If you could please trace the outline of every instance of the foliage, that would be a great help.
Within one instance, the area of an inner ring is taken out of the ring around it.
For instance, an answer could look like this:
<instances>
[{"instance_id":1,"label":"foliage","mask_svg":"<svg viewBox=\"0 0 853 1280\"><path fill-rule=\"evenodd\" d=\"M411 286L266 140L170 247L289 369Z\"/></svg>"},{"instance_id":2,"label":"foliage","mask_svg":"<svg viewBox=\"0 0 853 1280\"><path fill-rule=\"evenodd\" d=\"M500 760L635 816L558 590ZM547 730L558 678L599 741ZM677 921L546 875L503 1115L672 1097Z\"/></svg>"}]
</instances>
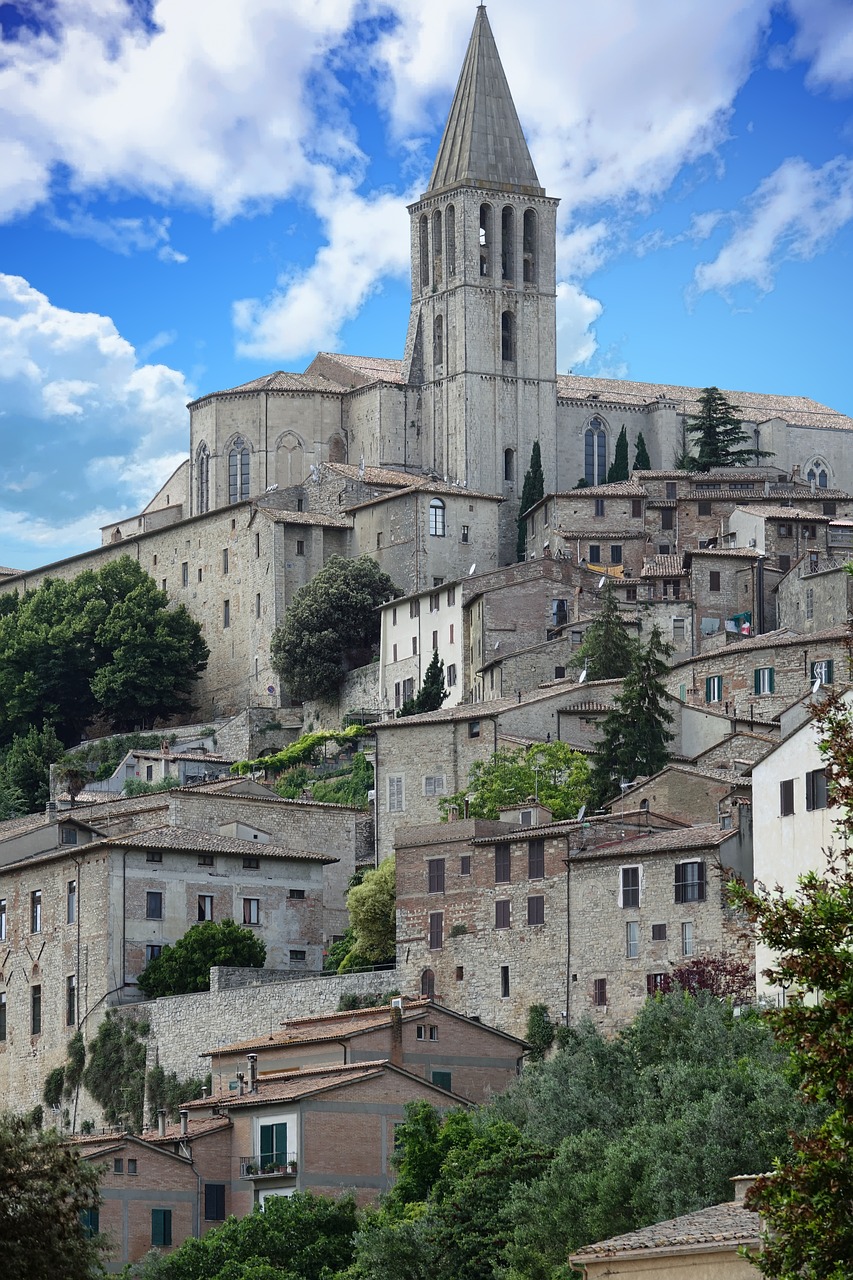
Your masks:
<instances>
[{"instance_id":1,"label":"foliage","mask_svg":"<svg viewBox=\"0 0 853 1280\"><path fill-rule=\"evenodd\" d=\"M17 784L12 782L7 770L5 758L0 758L0 822L23 815L27 810L27 803L23 793Z\"/></svg>"},{"instance_id":2,"label":"foliage","mask_svg":"<svg viewBox=\"0 0 853 1280\"><path fill-rule=\"evenodd\" d=\"M668 744L673 736L667 727L674 719L666 704L666 691L662 682L671 648L662 638L659 628L655 624L645 646L634 645L632 666L610 712L604 718L601 738L596 748L592 772L592 784L597 803L601 804L618 792L620 779L632 781L639 776L650 776L663 768L669 758Z\"/></svg>"},{"instance_id":3,"label":"foliage","mask_svg":"<svg viewBox=\"0 0 853 1280\"><path fill-rule=\"evenodd\" d=\"M302 798L308 786L309 776L309 770L305 765L291 768L277 778L274 788L276 793L282 798L295 800Z\"/></svg>"},{"instance_id":4,"label":"foliage","mask_svg":"<svg viewBox=\"0 0 853 1280\"><path fill-rule=\"evenodd\" d=\"M444 663L435 650L425 673L423 682L417 695L405 701L398 716L407 716L439 710L449 694L444 682Z\"/></svg>"},{"instance_id":5,"label":"foliage","mask_svg":"<svg viewBox=\"0 0 853 1280\"><path fill-rule=\"evenodd\" d=\"M305 733L295 742L275 753L250 761L241 761L231 765L231 772L246 775L259 770L274 772L283 772L298 766L314 763L319 757L320 750L326 743L333 742L342 747L351 746L360 738L371 733L370 726L353 725L341 730L318 730Z\"/></svg>"},{"instance_id":6,"label":"foliage","mask_svg":"<svg viewBox=\"0 0 853 1280\"><path fill-rule=\"evenodd\" d=\"M135 733L121 734L82 743L68 753L68 759L84 765L91 778L97 781L109 779L130 750L137 749L146 749L157 750L166 742L171 746L178 740L176 733ZM212 736L212 731L201 733L203 737Z\"/></svg>"},{"instance_id":7,"label":"foliage","mask_svg":"<svg viewBox=\"0 0 853 1280\"><path fill-rule=\"evenodd\" d=\"M36 812L43 809L50 795L49 776L50 766L63 756L63 747L52 725L45 722L40 730L33 724L24 734L15 734L6 753L3 770L9 786L13 791L23 797L26 812Z\"/></svg>"},{"instance_id":8,"label":"foliage","mask_svg":"<svg viewBox=\"0 0 853 1280\"><path fill-rule=\"evenodd\" d=\"M177 777L166 777L154 783L136 779L128 779L123 785L123 795L128 798L168 791L181 785Z\"/></svg>"},{"instance_id":9,"label":"foliage","mask_svg":"<svg viewBox=\"0 0 853 1280\"><path fill-rule=\"evenodd\" d=\"M45 1078L42 1095L44 1103L53 1109L59 1107L62 1099L65 1073L64 1065L52 1069Z\"/></svg>"},{"instance_id":10,"label":"foliage","mask_svg":"<svg viewBox=\"0 0 853 1280\"><path fill-rule=\"evenodd\" d=\"M529 1007L527 1026L525 1037L530 1047L529 1059L535 1062L542 1061L553 1044L555 1037L555 1028L550 1019L547 1004L534 1004Z\"/></svg>"},{"instance_id":11,"label":"foliage","mask_svg":"<svg viewBox=\"0 0 853 1280\"><path fill-rule=\"evenodd\" d=\"M166 1257L149 1257L135 1274L139 1280L333 1280L351 1261L357 1218L356 1205L351 1197L334 1199L297 1192L290 1197L269 1197L263 1206L243 1218L229 1218L222 1226L209 1230L199 1239L189 1239Z\"/></svg>"},{"instance_id":12,"label":"foliage","mask_svg":"<svg viewBox=\"0 0 853 1280\"><path fill-rule=\"evenodd\" d=\"M157 958L153 959L137 980L140 989L149 999L209 990L211 966L226 966L263 968L266 957L266 945L251 929L238 926L233 920L227 919L221 922L207 921L194 925L173 945L166 944Z\"/></svg>"},{"instance_id":13,"label":"foliage","mask_svg":"<svg viewBox=\"0 0 853 1280\"><path fill-rule=\"evenodd\" d=\"M143 1124L144 1108L146 1048L140 1037L145 1027L110 1010L89 1045L88 1062L82 1076L82 1082L91 1096L102 1107L107 1122L112 1125L123 1125L133 1131L140 1131Z\"/></svg>"},{"instance_id":14,"label":"foliage","mask_svg":"<svg viewBox=\"0 0 853 1280\"><path fill-rule=\"evenodd\" d=\"M737 410L717 387L709 387L702 390L699 396L699 412L689 416L687 422L687 433L694 438L698 446L693 463L697 471L706 472L715 467L746 466L762 457L770 456L767 451L758 450L751 443L749 434L744 428L742 420L737 417Z\"/></svg>"},{"instance_id":15,"label":"foliage","mask_svg":"<svg viewBox=\"0 0 853 1280\"><path fill-rule=\"evenodd\" d=\"M4 1274L19 1280L39 1280L50 1275L67 1280L87 1280L103 1271L99 1261L103 1246L97 1238L88 1237L80 1219L83 1212L98 1207L100 1170L61 1145L55 1132L44 1134L34 1131L23 1118L4 1114L0 1119L0 1230Z\"/></svg>"},{"instance_id":16,"label":"foliage","mask_svg":"<svg viewBox=\"0 0 853 1280\"><path fill-rule=\"evenodd\" d=\"M315 801L341 804L362 809L367 808L369 791L374 787L374 769L363 752L358 752L353 758L351 770L336 779L318 779L311 786L312 797Z\"/></svg>"},{"instance_id":17,"label":"foliage","mask_svg":"<svg viewBox=\"0 0 853 1280\"><path fill-rule=\"evenodd\" d=\"M63 1099L67 1100L72 1097L82 1081L86 1060L86 1051L82 1030L77 1029L68 1041L66 1063L51 1070L45 1080L43 1088L43 1099L46 1105L52 1108L58 1107Z\"/></svg>"},{"instance_id":18,"label":"foliage","mask_svg":"<svg viewBox=\"0 0 853 1280\"><path fill-rule=\"evenodd\" d=\"M612 679L626 676L631 669L635 647L635 643L622 622L616 597L611 583L608 578L601 592L599 611L588 628L583 643L578 651L577 659L586 669L588 681Z\"/></svg>"},{"instance_id":19,"label":"foliage","mask_svg":"<svg viewBox=\"0 0 853 1280\"><path fill-rule=\"evenodd\" d=\"M355 953L365 958L371 963L387 963L394 960L396 932L395 861L393 855L382 861L378 867L366 873L361 884L353 886L347 893L347 903L353 935ZM340 971L346 971L346 962Z\"/></svg>"},{"instance_id":20,"label":"foliage","mask_svg":"<svg viewBox=\"0 0 853 1280\"><path fill-rule=\"evenodd\" d=\"M521 495L519 509L517 547L517 558L519 562L524 561L526 557L527 524L524 514L544 497L544 475L542 467L540 446L537 439L532 446L530 464L524 478Z\"/></svg>"},{"instance_id":21,"label":"foliage","mask_svg":"<svg viewBox=\"0 0 853 1280\"><path fill-rule=\"evenodd\" d=\"M209 1093L212 1081L210 1073L203 1079L197 1077L182 1081L175 1072L166 1073L161 1066L155 1065L147 1072L146 1083L149 1117L151 1124L156 1122L158 1110L165 1109L172 1120L177 1120L180 1109L185 1103L202 1097L202 1090L206 1086Z\"/></svg>"},{"instance_id":22,"label":"foliage","mask_svg":"<svg viewBox=\"0 0 853 1280\"><path fill-rule=\"evenodd\" d=\"M634 470L651 470L651 463L643 433L639 432L637 437L635 449Z\"/></svg>"},{"instance_id":23,"label":"foliage","mask_svg":"<svg viewBox=\"0 0 853 1280\"><path fill-rule=\"evenodd\" d=\"M335 697L345 669L367 660L380 635L379 605L400 594L388 576L381 571L375 561L366 556L353 560L333 555L315 577L297 592L280 626L274 631L271 643L272 664L294 699Z\"/></svg>"},{"instance_id":24,"label":"foliage","mask_svg":"<svg viewBox=\"0 0 853 1280\"><path fill-rule=\"evenodd\" d=\"M627 481L629 478L627 430L623 423L617 439L613 460L607 474L607 483Z\"/></svg>"},{"instance_id":25,"label":"foliage","mask_svg":"<svg viewBox=\"0 0 853 1280\"><path fill-rule=\"evenodd\" d=\"M674 968L663 977L662 991L666 992L680 988L694 996L701 992L707 992L719 999L731 999L736 1006L754 1001L755 991L755 977L751 966L733 955L704 955L697 956Z\"/></svg>"},{"instance_id":26,"label":"foliage","mask_svg":"<svg viewBox=\"0 0 853 1280\"><path fill-rule=\"evenodd\" d=\"M523 803L534 795L549 809L557 820L574 817L589 797L589 770L586 757L562 742L534 743L526 748L500 749L487 760L475 762L470 769L467 787L452 796L440 798L439 807L444 821L453 805L462 813L465 800L469 801L469 815L473 818L498 819L500 808Z\"/></svg>"},{"instance_id":27,"label":"foliage","mask_svg":"<svg viewBox=\"0 0 853 1280\"><path fill-rule=\"evenodd\" d=\"M339 1012L374 1008L389 1005L393 999L400 996L400 991L396 989L385 992L368 992L360 995L354 992L347 992L342 995L339 1001L338 1008Z\"/></svg>"}]
</instances>

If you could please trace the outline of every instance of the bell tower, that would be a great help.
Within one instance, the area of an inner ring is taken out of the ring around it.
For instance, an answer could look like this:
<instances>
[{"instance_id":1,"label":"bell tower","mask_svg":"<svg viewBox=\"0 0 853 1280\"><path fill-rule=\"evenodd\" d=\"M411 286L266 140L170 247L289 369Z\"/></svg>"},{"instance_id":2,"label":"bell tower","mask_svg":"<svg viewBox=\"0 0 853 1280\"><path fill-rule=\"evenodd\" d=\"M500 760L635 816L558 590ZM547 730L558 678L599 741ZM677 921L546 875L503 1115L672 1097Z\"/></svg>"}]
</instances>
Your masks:
<instances>
[{"instance_id":1,"label":"bell tower","mask_svg":"<svg viewBox=\"0 0 853 1280\"><path fill-rule=\"evenodd\" d=\"M403 370L405 380L420 392L418 420L422 466L474 490L504 495L507 500L501 508L500 562L514 561L519 496L534 441L540 441L546 488L556 486L556 200L548 197L538 181L483 4L480 6L428 189L411 209L412 305Z\"/></svg>"}]
</instances>

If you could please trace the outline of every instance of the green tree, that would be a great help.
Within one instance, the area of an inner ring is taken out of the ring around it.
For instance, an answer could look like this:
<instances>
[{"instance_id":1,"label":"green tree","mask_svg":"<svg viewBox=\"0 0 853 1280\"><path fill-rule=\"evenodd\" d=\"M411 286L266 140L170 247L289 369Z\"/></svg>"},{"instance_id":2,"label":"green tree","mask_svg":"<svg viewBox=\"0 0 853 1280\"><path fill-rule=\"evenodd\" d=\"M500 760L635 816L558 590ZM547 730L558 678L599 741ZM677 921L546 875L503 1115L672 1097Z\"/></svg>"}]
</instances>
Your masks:
<instances>
[{"instance_id":1,"label":"green tree","mask_svg":"<svg viewBox=\"0 0 853 1280\"><path fill-rule=\"evenodd\" d=\"M524 515L528 510L544 497L544 475L542 467L540 446L537 439L532 446L530 464L524 478L519 509L517 547L517 559L522 562L526 556L527 523Z\"/></svg>"},{"instance_id":2,"label":"green tree","mask_svg":"<svg viewBox=\"0 0 853 1280\"><path fill-rule=\"evenodd\" d=\"M767 451L757 450L737 413L736 409L717 387L709 387L702 390L699 396L699 412L687 418L687 433L695 438L697 446L695 461L695 470L706 472L715 467L745 466L758 461L759 457L771 456Z\"/></svg>"},{"instance_id":3,"label":"green tree","mask_svg":"<svg viewBox=\"0 0 853 1280\"><path fill-rule=\"evenodd\" d=\"M19 786L10 777L6 765L5 756L0 761L0 822L23 815L27 812L27 801Z\"/></svg>"},{"instance_id":4,"label":"green tree","mask_svg":"<svg viewBox=\"0 0 853 1280\"><path fill-rule=\"evenodd\" d=\"M666 660L672 651L655 624L647 644L635 646L632 665L611 710L603 721L601 738L595 752L591 781L597 803L601 804L617 793L620 780L632 781L639 776L649 776L661 770L670 758L668 745L673 736L667 727L674 718L667 705L667 695L662 679L668 669Z\"/></svg>"},{"instance_id":5,"label":"green tree","mask_svg":"<svg viewBox=\"0 0 853 1280\"><path fill-rule=\"evenodd\" d=\"M19 1280L40 1280L51 1275L67 1280L91 1280L91 1276L103 1274L100 1259L104 1243L88 1234L82 1222L83 1215L98 1208L100 1173L96 1166L80 1159L76 1153L61 1145L56 1132L42 1133L34 1130L24 1118L8 1115L0 1116L0 1232L4 1274Z\"/></svg>"},{"instance_id":6,"label":"green tree","mask_svg":"<svg viewBox=\"0 0 853 1280\"><path fill-rule=\"evenodd\" d=\"M423 682L418 694L404 703L399 713L401 717L439 710L449 694L444 682L444 663L435 650L425 673Z\"/></svg>"},{"instance_id":7,"label":"green tree","mask_svg":"<svg viewBox=\"0 0 853 1280\"><path fill-rule=\"evenodd\" d=\"M149 999L209 990L211 966L252 967L263 968L266 957L266 945L251 929L240 927L232 920L226 919L221 922L207 921L194 925L173 945L164 945L160 955L151 961L137 980L140 989Z\"/></svg>"},{"instance_id":8,"label":"green tree","mask_svg":"<svg viewBox=\"0 0 853 1280\"><path fill-rule=\"evenodd\" d=\"M281 626L273 633L271 648L272 663L294 700L335 697L345 670L368 659L380 636L379 606L400 594L388 576L367 555L353 561L333 555L311 581L297 592Z\"/></svg>"},{"instance_id":9,"label":"green tree","mask_svg":"<svg viewBox=\"0 0 853 1280\"><path fill-rule=\"evenodd\" d=\"M64 749L52 725L44 722L41 731L33 725L26 733L14 736L6 754L3 771L12 794L17 793L22 796L26 812L36 812L44 807L50 795L49 778L50 765L59 760L64 754Z\"/></svg>"},{"instance_id":10,"label":"green tree","mask_svg":"<svg viewBox=\"0 0 853 1280\"><path fill-rule=\"evenodd\" d=\"M607 478L608 483L625 481L629 480L628 453L628 444L626 428L623 424L618 437L614 454L614 458L608 471Z\"/></svg>"},{"instance_id":11,"label":"green tree","mask_svg":"<svg viewBox=\"0 0 853 1280\"><path fill-rule=\"evenodd\" d=\"M555 1028L550 1018L547 1004L534 1004L529 1007L527 1026L525 1037L531 1047L529 1056L532 1061L542 1061L553 1044L555 1037Z\"/></svg>"},{"instance_id":12,"label":"green tree","mask_svg":"<svg viewBox=\"0 0 853 1280\"><path fill-rule=\"evenodd\" d=\"M394 959L396 931L395 859L392 855L382 861L377 868L368 871L360 884L355 885L347 892L347 903L354 942L354 954L372 963L388 963ZM341 971L353 966L344 960Z\"/></svg>"},{"instance_id":13,"label":"green tree","mask_svg":"<svg viewBox=\"0 0 853 1280\"><path fill-rule=\"evenodd\" d=\"M651 464L645 440L642 432L638 432L635 449L634 470L651 470Z\"/></svg>"},{"instance_id":14,"label":"green tree","mask_svg":"<svg viewBox=\"0 0 853 1280\"><path fill-rule=\"evenodd\" d=\"M621 618L618 603L609 578L600 593L600 606L598 612L587 630L583 643L578 651L577 660L586 669L588 681L621 678L628 674L632 666L636 643L629 634Z\"/></svg>"},{"instance_id":15,"label":"green tree","mask_svg":"<svg viewBox=\"0 0 853 1280\"><path fill-rule=\"evenodd\" d=\"M148 1029L110 1009L88 1047L88 1061L82 1073L82 1083L91 1096L102 1108L108 1124L125 1126L130 1130L138 1132L142 1129L144 1114L146 1047L141 1037Z\"/></svg>"},{"instance_id":16,"label":"green tree","mask_svg":"<svg viewBox=\"0 0 853 1280\"><path fill-rule=\"evenodd\" d=\"M586 757L561 741L546 743L534 743L526 748L500 749L487 760L475 762L470 769L467 787L452 796L442 798L438 804L444 820L453 805L462 813L467 799L469 815L474 818L498 819L500 808L523 803L533 795L559 819L575 817L580 807L589 800L589 771Z\"/></svg>"}]
</instances>

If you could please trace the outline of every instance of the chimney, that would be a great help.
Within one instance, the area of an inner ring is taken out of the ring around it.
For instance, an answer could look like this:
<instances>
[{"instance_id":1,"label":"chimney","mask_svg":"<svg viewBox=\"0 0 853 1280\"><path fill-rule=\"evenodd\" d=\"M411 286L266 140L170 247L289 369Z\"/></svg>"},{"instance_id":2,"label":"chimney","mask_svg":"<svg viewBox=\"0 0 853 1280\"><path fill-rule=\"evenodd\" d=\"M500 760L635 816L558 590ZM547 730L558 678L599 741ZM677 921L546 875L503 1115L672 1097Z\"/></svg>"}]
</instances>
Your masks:
<instances>
[{"instance_id":1,"label":"chimney","mask_svg":"<svg viewBox=\"0 0 853 1280\"><path fill-rule=\"evenodd\" d=\"M252 1053L247 1054L248 1074L248 1093L257 1093L257 1054Z\"/></svg>"},{"instance_id":2,"label":"chimney","mask_svg":"<svg viewBox=\"0 0 853 1280\"><path fill-rule=\"evenodd\" d=\"M208 1097L208 1088L206 1084L202 1086L201 1095L203 1100Z\"/></svg>"},{"instance_id":3,"label":"chimney","mask_svg":"<svg viewBox=\"0 0 853 1280\"><path fill-rule=\"evenodd\" d=\"M167 1112L165 1108L161 1108L157 1110L158 1124L158 1136L163 1139L166 1135L166 1124Z\"/></svg>"},{"instance_id":4,"label":"chimney","mask_svg":"<svg viewBox=\"0 0 853 1280\"><path fill-rule=\"evenodd\" d=\"M238 1096L242 1096L244 1092L244 1085L245 1077L243 1072L237 1072L236 1074L238 1085Z\"/></svg>"},{"instance_id":5,"label":"chimney","mask_svg":"<svg viewBox=\"0 0 853 1280\"><path fill-rule=\"evenodd\" d=\"M402 1009L398 1007L391 1007L391 1041L390 1058L391 1064L399 1067L403 1066L402 1025Z\"/></svg>"},{"instance_id":6,"label":"chimney","mask_svg":"<svg viewBox=\"0 0 853 1280\"><path fill-rule=\"evenodd\" d=\"M190 1122L190 1115L189 1111L183 1111L180 1113L181 1119L181 1137L185 1138L189 1132Z\"/></svg>"},{"instance_id":7,"label":"chimney","mask_svg":"<svg viewBox=\"0 0 853 1280\"><path fill-rule=\"evenodd\" d=\"M729 1180L734 1184L734 1203L742 1205L746 1194L760 1175L754 1174L752 1175L741 1175L733 1177Z\"/></svg>"},{"instance_id":8,"label":"chimney","mask_svg":"<svg viewBox=\"0 0 853 1280\"><path fill-rule=\"evenodd\" d=\"M46 817L49 822L56 822L57 818L57 802L54 800L48 800L46 803Z\"/></svg>"}]
</instances>

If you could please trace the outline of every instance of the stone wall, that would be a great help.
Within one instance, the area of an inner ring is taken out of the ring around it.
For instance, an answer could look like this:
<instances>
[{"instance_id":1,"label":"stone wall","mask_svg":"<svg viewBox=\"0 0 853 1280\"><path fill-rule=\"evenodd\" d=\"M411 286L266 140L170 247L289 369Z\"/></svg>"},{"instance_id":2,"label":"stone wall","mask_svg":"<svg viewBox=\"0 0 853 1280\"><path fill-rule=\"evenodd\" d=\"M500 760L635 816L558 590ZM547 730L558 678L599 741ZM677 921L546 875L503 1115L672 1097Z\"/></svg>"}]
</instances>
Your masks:
<instances>
[{"instance_id":1,"label":"stone wall","mask_svg":"<svg viewBox=\"0 0 853 1280\"><path fill-rule=\"evenodd\" d=\"M314 729L337 729L348 711L373 711L379 714L380 698L379 686L380 668L379 662L373 662L345 673L340 688L338 698L334 700L308 700L302 704L303 731L308 732L307 726L312 725Z\"/></svg>"}]
</instances>

